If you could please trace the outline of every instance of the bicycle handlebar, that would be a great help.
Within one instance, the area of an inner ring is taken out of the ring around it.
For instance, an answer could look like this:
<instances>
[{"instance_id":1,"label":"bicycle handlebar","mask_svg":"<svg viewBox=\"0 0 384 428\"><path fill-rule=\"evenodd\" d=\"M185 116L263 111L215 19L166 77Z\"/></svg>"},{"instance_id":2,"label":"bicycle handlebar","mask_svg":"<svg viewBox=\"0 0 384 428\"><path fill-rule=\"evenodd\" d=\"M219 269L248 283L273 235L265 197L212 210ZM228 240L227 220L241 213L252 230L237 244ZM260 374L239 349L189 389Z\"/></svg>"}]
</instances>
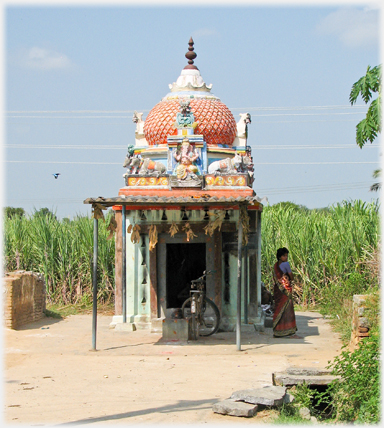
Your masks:
<instances>
[{"instance_id":1,"label":"bicycle handlebar","mask_svg":"<svg viewBox=\"0 0 384 428\"><path fill-rule=\"evenodd\" d=\"M197 283L203 281L207 275L213 274L216 271L210 270L212 271L204 271L202 276L195 280L192 280L191 283Z\"/></svg>"}]
</instances>

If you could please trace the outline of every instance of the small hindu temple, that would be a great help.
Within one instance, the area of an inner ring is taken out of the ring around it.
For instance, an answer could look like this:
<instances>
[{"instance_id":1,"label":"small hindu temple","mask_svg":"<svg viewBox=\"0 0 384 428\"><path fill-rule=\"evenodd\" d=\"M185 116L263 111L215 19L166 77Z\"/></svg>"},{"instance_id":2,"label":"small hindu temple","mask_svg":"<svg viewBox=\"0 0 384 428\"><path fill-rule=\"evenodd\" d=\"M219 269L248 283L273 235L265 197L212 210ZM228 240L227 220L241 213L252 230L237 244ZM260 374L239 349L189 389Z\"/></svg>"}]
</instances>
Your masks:
<instances>
[{"instance_id":1,"label":"small hindu temple","mask_svg":"<svg viewBox=\"0 0 384 428\"><path fill-rule=\"evenodd\" d=\"M142 112L135 112L133 119L136 125L135 135L129 143L126 157L122 162L125 169L122 186L115 197L87 198L84 203L92 205L95 220L105 207L113 207L115 214L116 265L115 270L115 314L111 321L112 326L125 324L141 330L161 331L164 319L175 319L188 295L189 284L208 270L212 273L206 278L206 296L215 303L220 313L219 331L234 331L240 316L241 323L259 325L264 321L261 305L261 216L263 205L253 189L254 171L251 149L247 144L248 132L251 116L247 113L241 113L237 121L227 106L211 92L212 86L205 83L195 63L194 43L191 37L188 45L187 62L176 81L169 85L169 92L153 107L145 119Z\"/></svg>"}]
</instances>

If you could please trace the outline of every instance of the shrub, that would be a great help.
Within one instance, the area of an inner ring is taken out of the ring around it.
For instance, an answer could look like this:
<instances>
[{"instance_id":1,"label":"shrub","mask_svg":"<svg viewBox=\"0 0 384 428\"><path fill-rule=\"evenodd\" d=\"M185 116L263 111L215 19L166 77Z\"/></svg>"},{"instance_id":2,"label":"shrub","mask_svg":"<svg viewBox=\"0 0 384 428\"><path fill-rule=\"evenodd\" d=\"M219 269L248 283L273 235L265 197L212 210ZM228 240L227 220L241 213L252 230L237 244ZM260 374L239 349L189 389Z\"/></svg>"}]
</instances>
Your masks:
<instances>
[{"instance_id":1,"label":"shrub","mask_svg":"<svg viewBox=\"0 0 384 428\"><path fill-rule=\"evenodd\" d=\"M342 351L341 355L337 356L329 366L332 370L332 374L340 376L342 379L333 381L329 387L329 391L331 395L336 419L342 421L355 421L358 423L378 423L380 420L380 356L379 315L379 303L378 294L368 299L368 317L372 323L372 327L370 336L362 340L357 349L352 352L348 350Z\"/></svg>"}]
</instances>

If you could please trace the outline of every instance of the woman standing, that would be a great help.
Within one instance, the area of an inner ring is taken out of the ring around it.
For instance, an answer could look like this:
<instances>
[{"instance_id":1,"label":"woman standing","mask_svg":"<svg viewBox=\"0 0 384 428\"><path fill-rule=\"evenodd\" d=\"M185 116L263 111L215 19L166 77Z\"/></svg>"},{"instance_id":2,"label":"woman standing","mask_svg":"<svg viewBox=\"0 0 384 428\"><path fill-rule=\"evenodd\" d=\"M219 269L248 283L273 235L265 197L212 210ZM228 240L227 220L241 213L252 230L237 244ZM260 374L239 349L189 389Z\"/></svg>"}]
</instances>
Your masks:
<instances>
[{"instance_id":1,"label":"woman standing","mask_svg":"<svg viewBox=\"0 0 384 428\"><path fill-rule=\"evenodd\" d=\"M300 338L295 334L297 330L292 295L292 285L293 275L288 261L288 249L284 247L277 250L277 261L274 266L273 276L274 280L274 292L275 308L273 318L273 327L274 337L285 337Z\"/></svg>"}]
</instances>

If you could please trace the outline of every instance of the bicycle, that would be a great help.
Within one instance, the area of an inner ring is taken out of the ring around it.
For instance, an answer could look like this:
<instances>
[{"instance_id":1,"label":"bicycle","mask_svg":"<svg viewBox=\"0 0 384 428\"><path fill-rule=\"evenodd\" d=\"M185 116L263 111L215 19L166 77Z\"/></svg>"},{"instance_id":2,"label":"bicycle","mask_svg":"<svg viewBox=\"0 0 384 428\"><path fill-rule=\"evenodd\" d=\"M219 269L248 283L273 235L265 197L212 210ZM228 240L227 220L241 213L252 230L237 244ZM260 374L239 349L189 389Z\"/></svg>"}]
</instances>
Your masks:
<instances>
[{"instance_id":1,"label":"bicycle","mask_svg":"<svg viewBox=\"0 0 384 428\"><path fill-rule=\"evenodd\" d=\"M206 276L212 273L212 271L204 271L202 276L195 280L191 280L190 297L182 304L182 313L184 318L190 321L191 336L192 340L197 340L198 336L209 336L217 332L220 322L220 314L219 310L214 302L206 296L205 288L206 282Z\"/></svg>"}]
</instances>

